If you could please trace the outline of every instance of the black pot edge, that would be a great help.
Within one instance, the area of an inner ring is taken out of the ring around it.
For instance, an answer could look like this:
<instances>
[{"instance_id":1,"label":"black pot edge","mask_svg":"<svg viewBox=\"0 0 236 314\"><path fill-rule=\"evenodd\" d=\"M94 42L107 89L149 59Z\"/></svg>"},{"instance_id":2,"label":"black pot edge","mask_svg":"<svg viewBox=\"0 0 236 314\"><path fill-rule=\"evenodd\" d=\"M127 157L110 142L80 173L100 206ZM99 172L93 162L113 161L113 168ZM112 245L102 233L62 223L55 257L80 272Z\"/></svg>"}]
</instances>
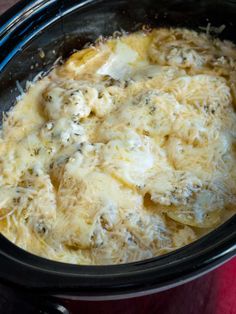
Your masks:
<instances>
[{"instance_id":1,"label":"black pot edge","mask_svg":"<svg viewBox=\"0 0 236 314\"><path fill-rule=\"evenodd\" d=\"M143 261L119 265L101 266L81 266L50 261L27 252L17 247L2 236L0 236L0 264L4 265L0 268L0 278L9 285L21 289L39 293L59 294L83 296L98 296L117 295L129 293L141 293L144 291L157 291L164 290L174 285L178 285L195 277L207 272L213 267L216 267L235 255L236 251L236 232L229 236L225 236L223 240L221 238L222 232L229 226L231 230L235 226L236 216L212 232L208 235L190 244L171 253L158 257ZM209 243L215 240L216 244L209 247ZM17 269L19 275L16 277Z\"/></svg>"},{"instance_id":2,"label":"black pot edge","mask_svg":"<svg viewBox=\"0 0 236 314\"><path fill-rule=\"evenodd\" d=\"M186 284L201 277L203 277L212 271L223 265L233 259L236 253L234 253L216 264L210 267L195 273L190 277L187 276L174 283L171 283L163 287L156 288L145 290L136 291L124 293L121 292L116 294L112 294L94 295L90 296L86 295L81 295L76 293L72 294L59 294L51 295L56 298L69 300L92 301L106 301L121 300L128 299L150 295L154 294L178 287L179 286Z\"/></svg>"}]
</instances>

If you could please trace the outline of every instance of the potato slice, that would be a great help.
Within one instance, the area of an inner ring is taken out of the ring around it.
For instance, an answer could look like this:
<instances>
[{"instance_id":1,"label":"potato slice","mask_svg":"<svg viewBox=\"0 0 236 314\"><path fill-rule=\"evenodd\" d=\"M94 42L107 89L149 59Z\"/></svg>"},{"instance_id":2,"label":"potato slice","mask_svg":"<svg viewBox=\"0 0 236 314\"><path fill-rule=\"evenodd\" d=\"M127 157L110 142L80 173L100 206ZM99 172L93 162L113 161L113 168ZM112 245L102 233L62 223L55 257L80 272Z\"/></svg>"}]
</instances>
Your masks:
<instances>
[{"instance_id":1,"label":"potato slice","mask_svg":"<svg viewBox=\"0 0 236 314\"><path fill-rule=\"evenodd\" d=\"M111 54L111 50L108 46L102 45L98 47L92 47L86 48L71 55L71 56L66 62L64 66L58 69L59 73L59 75L63 75L64 74L77 77L77 76L84 75L91 75L95 73L97 69L101 67L106 61L110 55Z\"/></svg>"},{"instance_id":2,"label":"potato slice","mask_svg":"<svg viewBox=\"0 0 236 314\"><path fill-rule=\"evenodd\" d=\"M218 210L211 212L206 213L201 221L197 219L193 212L187 213L181 212L181 210L175 210L177 211L169 212L167 213L168 217L182 224L194 227L203 228L210 228L216 226L220 221L221 216L221 212L222 211Z\"/></svg>"}]
</instances>

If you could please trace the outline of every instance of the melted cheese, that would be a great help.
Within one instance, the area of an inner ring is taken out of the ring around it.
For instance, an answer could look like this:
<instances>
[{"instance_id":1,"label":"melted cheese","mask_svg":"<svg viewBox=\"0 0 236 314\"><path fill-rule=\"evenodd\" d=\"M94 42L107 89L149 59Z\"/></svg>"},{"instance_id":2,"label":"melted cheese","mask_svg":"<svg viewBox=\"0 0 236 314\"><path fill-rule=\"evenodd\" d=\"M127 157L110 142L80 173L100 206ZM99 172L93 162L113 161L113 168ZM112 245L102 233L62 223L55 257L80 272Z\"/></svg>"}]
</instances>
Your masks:
<instances>
[{"instance_id":1,"label":"melted cheese","mask_svg":"<svg viewBox=\"0 0 236 314\"><path fill-rule=\"evenodd\" d=\"M147 34L140 32L101 42L75 53L62 65L51 71L48 76L35 83L29 84L29 89L9 112L3 122L0 141L0 231L13 242L26 250L50 259L79 264L114 264L140 260L169 252L193 241L221 223L234 212L236 201L236 128L235 95L236 47L232 44L184 29L157 29Z\"/></svg>"}]
</instances>

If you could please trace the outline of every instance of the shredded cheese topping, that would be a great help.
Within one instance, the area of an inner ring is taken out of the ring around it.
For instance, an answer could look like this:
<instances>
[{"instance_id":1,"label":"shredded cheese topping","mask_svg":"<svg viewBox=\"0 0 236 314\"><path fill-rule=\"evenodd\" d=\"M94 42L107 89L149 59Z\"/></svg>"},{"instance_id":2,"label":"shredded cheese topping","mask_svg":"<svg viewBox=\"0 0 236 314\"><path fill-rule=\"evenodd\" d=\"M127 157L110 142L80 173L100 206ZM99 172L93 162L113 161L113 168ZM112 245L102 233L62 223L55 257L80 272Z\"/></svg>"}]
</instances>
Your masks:
<instances>
[{"instance_id":1,"label":"shredded cheese topping","mask_svg":"<svg viewBox=\"0 0 236 314\"><path fill-rule=\"evenodd\" d=\"M78 264L113 264L130 262L164 254L190 243L216 227L234 214L236 202L236 118L235 110L236 98L236 48L233 43L214 38L209 35L184 29L163 29L146 32L140 32L106 40L98 41L95 45L74 53L64 64L55 68L45 77L28 85L28 90L5 116L0 137L0 231L15 244L35 254L54 260Z\"/></svg>"}]
</instances>

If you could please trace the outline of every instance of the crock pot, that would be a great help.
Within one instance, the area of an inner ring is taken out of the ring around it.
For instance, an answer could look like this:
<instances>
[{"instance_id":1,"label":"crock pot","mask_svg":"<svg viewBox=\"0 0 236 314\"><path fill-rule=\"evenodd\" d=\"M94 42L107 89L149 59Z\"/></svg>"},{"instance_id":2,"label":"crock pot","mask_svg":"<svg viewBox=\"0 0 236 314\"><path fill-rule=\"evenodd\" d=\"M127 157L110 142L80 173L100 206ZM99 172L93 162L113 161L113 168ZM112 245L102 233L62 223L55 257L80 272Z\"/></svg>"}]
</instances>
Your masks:
<instances>
[{"instance_id":1,"label":"crock pot","mask_svg":"<svg viewBox=\"0 0 236 314\"><path fill-rule=\"evenodd\" d=\"M24 89L27 80L31 80L40 72L49 70L58 58L65 58L75 49L80 49L85 43L92 42L100 35L106 36L112 35L114 31L134 31L140 29L144 23L150 27L167 26L180 26L199 30L199 26L204 27L209 23L214 26L227 26L220 37L236 41L236 1L224 0L195 1L190 0L79 0L26 0L20 2L0 17L0 111L6 111L13 105L22 88ZM116 299L148 294L171 288L193 279L213 269L234 256L236 252L236 215L215 230L193 243L166 255L142 261L120 265L104 266L81 266L56 262L33 255L19 248L0 235L0 281L9 287L37 295L52 295L73 299L99 300ZM42 49L45 55L42 59Z\"/></svg>"}]
</instances>

